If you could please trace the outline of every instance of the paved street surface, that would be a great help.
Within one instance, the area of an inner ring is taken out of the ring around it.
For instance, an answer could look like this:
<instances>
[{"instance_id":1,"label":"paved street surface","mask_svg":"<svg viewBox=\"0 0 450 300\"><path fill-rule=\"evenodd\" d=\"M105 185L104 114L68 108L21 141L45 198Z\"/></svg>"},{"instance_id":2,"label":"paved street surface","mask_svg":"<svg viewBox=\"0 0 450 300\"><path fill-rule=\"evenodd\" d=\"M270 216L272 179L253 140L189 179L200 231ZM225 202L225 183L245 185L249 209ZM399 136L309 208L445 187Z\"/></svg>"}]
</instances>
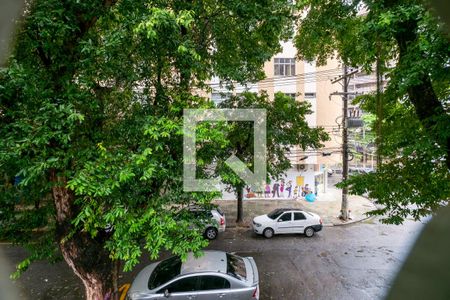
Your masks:
<instances>
[{"instance_id":1,"label":"paved street surface","mask_svg":"<svg viewBox=\"0 0 450 300\"><path fill-rule=\"evenodd\" d=\"M209 248L235 252L240 255L253 256L259 268L261 295L261 300L274 299L381 299L423 225L418 222L407 221L403 226L385 225L372 221L350 225L330 227L310 238L299 235L276 236L269 240L254 235L249 229L230 229L210 244ZM55 265L40 262L32 266L14 286L19 289L20 299L83 299L82 285L63 262ZM25 253L22 249L2 244L0 249L8 261L16 263L23 258ZM133 272L124 274L121 279L121 283L130 282L135 275L148 261L135 268ZM5 277L6 269L11 267L2 264L1 273ZM0 298L5 297L2 291Z\"/></svg>"},{"instance_id":2,"label":"paved street surface","mask_svg":"<svg viewBox=\"0 0 450 300\"><path fill-rule=\"evenodd\" d=\"M325 228L325 231L310 239L302 236L278 236L269 241L259 237L255 242L250 233L242 234L247 238L242 242L230 240L226 250L235 251L239 254L253 256L258 264L261 281L261 299L381 299L389 286L390 282L406 256L411 245L421 227L420 223L409 222L405 225L400 227L369 224L357 224L346 227L339 227Z\"/></svg>"}]
</instances>

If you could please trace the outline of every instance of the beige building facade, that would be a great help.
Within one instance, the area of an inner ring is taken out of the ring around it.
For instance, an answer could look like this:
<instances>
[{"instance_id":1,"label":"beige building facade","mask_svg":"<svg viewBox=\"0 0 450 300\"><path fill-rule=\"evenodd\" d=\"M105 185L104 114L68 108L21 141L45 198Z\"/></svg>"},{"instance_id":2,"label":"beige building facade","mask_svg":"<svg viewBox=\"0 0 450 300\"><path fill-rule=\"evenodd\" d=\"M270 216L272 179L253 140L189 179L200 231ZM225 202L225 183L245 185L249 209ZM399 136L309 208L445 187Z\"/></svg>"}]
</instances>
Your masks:
<instances>
[{"instance_id":1,"label":"beige building facade","mask_svg":"<svg viewBox=\"0 0 450 300\"><path fill-rule=\"evenodd\" d=\"M292 148L289 155L293 167L287 171L283 179L286 184L290 180L293 186L292 191L297 184L299 188L307 184L311 190L319 195L327 192L327 170L341 163L341 127L343 108L341 96L329 97L332 92L341 92L343 87L338 83L332 84L331 81L342 74L342 66L338 60L330 59L325 66L316 66L314 62L300 61L296 59L296 50L291 41L283 42L283 51L277 54L269 61L265 63L264 68L266 78L256 83L243 86L238 85L231 91L221 86L219 78L213 78L210 84L212 90L210 97L213 102L218 103L230 95L247 91L259 93L265 91L272 99L275 93L280 92L293 97L298 101L306 101L310 103L313 113L305 117L311 127L323 127L330 136L330 140L324 143L324 147L320 149L308 149L304 151L296 147ZM288 196L286 191L283 196ZM270 182L272 187L274 182Z\"/></svg>"}]
</instances>

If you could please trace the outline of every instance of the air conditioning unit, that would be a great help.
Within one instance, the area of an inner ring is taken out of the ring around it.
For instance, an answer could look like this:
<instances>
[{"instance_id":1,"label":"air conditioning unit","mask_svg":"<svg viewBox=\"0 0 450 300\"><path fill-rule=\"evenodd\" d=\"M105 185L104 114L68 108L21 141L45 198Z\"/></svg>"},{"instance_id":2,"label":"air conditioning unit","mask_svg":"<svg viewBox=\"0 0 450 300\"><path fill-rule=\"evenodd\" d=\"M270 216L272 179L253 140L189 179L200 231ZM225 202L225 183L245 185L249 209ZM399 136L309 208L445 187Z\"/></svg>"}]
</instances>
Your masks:
<instances>
[{"instance_id":1,"label":"air conditioning unit","mask_svg":"<svg viewBox=\"0 0 450 300\"><path fill-rule=\"evenodd\" d=\"M299 171L303 171L307 169L307 166L304 164L301 164L297 165L298 172Z\"/></svg>"}]
</instances>

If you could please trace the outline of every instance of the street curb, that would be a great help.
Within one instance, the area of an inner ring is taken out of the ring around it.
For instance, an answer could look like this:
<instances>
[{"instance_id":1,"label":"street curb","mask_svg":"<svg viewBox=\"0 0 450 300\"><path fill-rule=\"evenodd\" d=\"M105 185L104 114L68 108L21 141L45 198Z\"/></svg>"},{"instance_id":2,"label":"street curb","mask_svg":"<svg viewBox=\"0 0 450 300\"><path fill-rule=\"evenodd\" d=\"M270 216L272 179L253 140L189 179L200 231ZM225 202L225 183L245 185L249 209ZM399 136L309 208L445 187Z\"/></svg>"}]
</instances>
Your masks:
<instances>
[{"instance_id":1,"label":"street curb","mask_svg":"<svg viewBox=\"0 0 450 300\"><path fill-rule=\"evenodd\" d=\"M371 219L372 219L376 216L370 216L362 219L349 222L341 223L331 223L333 227L334 226L342 226L351 225L357 223L358 223Z\"/></svg>"},{"instance_id":2,"label":"street curb","mask_svg":"<svg viewBox=\"0 0 450 300\"><path fill-rule=\"evenodd\" d=\"M252 227L248 226L239 226L239 227L235 225L228 225L227 224L226 229L249 229Z\"/></svg>"},{"instance_id":3,"label":"street curb","mask_svg":"<svg viewBox=\"0 0 450 300\"><path fill-rule=\"evenodd\" d=\"M343 223L332 223L334 227L335 226L342 226L349 225L362 222L367 220L375 218L375 216L369 216L362 219L349 222ZM375 209L379 209L378 208L374 202L369 198L362 196L361 196L368 200L373 206Z\"/></svg>"}]
</instances>

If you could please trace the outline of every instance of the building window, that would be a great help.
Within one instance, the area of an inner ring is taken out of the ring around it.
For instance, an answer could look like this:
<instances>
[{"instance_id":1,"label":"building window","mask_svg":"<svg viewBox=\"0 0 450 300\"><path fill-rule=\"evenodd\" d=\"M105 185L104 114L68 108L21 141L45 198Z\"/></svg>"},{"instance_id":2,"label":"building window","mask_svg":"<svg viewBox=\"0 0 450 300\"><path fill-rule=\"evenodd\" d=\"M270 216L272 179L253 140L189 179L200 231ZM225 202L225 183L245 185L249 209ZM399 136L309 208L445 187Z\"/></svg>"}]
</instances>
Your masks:
<instances>
[{"instance_id":1,"label":"building window","mask_svg":"<svg viewBox=\"0 0 450 300\"><path fill-rule=\"evenodd\" d=\"M286 96L291 97L294 101L296 98L296 93L285 93Z\"/></svg>"},{"instance_id":2,"label":"building window","mask_svg":"<svg viewBox=\"0 0 450 300\"><path fill-rule=\"evenodd\" d=\"M316 98L316 93L306 93L304 94L305 98L309 99L314 98Z\"/></svg>"},{"instance_id":3,"label":"building window","mask_svg":"<svg viewBox=\"0 0 450 300\"><path fill-rule=\"evenodd\" d=\"M290 76L295 75L295 58L274 58L274 68L275 76Z\"/></svg>"},{"instance_id":4,"label":"building window","mask_svg":"<svg viewBox=\"0 0 450 300\"><path fill-rule=\"evenodd\" d=\"M360 108L358 107L351 107L349 108L348 109L348 117L353 118L360 118L362 116L362 112Z\"/></svg>"},{"instance_id":5,"label":"building window","mask_svg":"<svg viewBox=\"0 0 450 300\"><path fill-rule=\"evenodd\" d=\"M217 107L217 105L218 105L225 100L229 99L231 97L231 93L225 93L213 92L211 95L211 99Z\"/></svg>"}]
</instances>

